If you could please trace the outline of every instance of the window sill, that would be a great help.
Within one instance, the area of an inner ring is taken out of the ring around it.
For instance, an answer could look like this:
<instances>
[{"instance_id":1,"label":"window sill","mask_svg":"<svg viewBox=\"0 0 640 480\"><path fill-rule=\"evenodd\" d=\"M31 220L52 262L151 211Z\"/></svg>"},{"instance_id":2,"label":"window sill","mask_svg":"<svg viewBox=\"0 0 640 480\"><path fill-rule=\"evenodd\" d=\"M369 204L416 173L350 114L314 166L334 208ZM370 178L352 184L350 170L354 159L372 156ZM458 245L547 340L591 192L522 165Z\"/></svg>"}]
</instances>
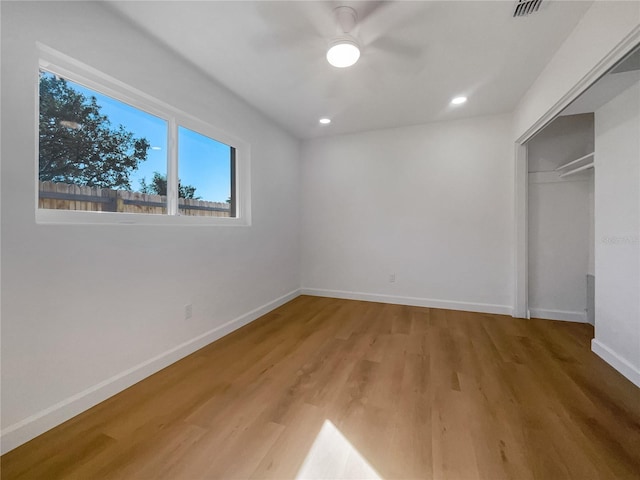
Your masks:
<instances>
[{"instance_id":1,"label":"window sill","mask_svg":"<svg viewBox=\"0 0 640 480\"><path fill-rule=\"evenodd\" d=\"M185 216L180 215L176 216L133 213L122 213L87 211L78 211L43 209L37 209L36 214L36 223L50 225L133 225L166 226L251 226L249 218L234 217L236 218L223 217Z\"/></svg>"}]
</instances>

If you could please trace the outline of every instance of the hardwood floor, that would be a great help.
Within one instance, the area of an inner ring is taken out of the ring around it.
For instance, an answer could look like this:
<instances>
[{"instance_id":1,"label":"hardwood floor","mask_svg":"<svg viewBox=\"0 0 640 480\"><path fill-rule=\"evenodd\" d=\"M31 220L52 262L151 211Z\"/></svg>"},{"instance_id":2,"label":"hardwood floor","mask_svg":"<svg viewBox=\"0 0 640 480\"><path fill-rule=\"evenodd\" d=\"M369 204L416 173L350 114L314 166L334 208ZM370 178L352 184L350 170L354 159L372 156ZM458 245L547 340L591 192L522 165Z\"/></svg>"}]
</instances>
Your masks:
<instances>
[{"instance_id":1,"label":"hardwood floor","mask_svg":"<svg viewBox=\"0 0 640 480\"><path fill-rule=\"evenodd\" d=\"M538 320L520 320L502 316L302 296L252 323L1 457L2 479L139 479L294 478L304 465L305 476L376 475L382 478L491 479L623 479L640 478L640 391L591 352L588 346L594 330L588 325ZM358 453L368 464L358 464Z\"/></svg>"}]
</instances>

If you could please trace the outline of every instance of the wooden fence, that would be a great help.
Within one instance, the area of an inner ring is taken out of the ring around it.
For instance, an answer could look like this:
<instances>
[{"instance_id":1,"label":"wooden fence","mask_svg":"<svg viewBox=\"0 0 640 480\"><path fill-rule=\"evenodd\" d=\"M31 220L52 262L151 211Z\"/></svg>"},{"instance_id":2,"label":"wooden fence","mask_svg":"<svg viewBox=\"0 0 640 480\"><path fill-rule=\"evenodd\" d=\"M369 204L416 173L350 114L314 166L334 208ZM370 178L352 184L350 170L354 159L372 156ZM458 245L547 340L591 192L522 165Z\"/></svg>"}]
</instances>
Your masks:
<instances>
[{"instance_id":1,"label":"wooden fence","mask_svg":"<svg viewBox=\"0 0 640 480\"><path fill-rule=\"evenodd\" d=\"M61 183L47 182L39 182L39 196L38 207L45 209L95 211L122 212L152 214L167 214L166 204L167 200L166 196L146 194L121 190L103 189L96 187L79 186ZM179 198L179 213L183 215L225 217L230 217L230 204L223 202L214 202Z\"/></svg>"}]
</instances>

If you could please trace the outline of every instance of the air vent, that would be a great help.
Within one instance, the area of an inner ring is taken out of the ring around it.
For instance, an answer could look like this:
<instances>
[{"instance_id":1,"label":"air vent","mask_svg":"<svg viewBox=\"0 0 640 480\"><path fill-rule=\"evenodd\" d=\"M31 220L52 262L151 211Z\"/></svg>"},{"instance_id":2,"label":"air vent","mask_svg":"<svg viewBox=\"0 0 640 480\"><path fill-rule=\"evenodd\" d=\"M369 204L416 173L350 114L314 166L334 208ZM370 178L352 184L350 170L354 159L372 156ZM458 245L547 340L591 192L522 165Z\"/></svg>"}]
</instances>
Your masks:
<instances>
[{"instance_id":1,"label":"air vent","mask_svg":"<svg viewBox=\"0 0 640 480\"><path fill-rule=\"evenodd\" d=\"M539 7L543 0L517 0L513 16L514 17L526 16L537 11L538 11Z\"/></svg>"}]
</instances>

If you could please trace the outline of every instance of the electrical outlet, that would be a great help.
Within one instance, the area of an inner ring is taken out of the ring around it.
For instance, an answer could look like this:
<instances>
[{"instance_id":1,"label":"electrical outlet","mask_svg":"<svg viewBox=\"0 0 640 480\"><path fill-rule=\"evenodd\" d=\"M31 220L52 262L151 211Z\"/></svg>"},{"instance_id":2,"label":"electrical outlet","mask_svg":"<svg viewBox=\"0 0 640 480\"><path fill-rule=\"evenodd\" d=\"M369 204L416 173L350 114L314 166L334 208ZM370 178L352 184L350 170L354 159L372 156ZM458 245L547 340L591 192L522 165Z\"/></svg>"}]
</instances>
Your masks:
<instances>
[{"instance_id":1,"label":"electrical outlet","mask_svg":"<svg viewBox=\"0 0 640 480\"><path fill-rule=\"evenodd\" d=\"M184 314L185 320L188 319L190 319L192 316L192 304L186 304L184 308Z\"/></svg>"},{"instance_id":2,"label":"electrical outlet","mask_svg":"<svg viewBox=\"0 0 640 480\"><path fill-rule=\"evenodd\" d=\"M396 275L395 273L391 273L390 275L389 273L389 283L395 283L396 281Z\"/></svg>"}]
</instances>

